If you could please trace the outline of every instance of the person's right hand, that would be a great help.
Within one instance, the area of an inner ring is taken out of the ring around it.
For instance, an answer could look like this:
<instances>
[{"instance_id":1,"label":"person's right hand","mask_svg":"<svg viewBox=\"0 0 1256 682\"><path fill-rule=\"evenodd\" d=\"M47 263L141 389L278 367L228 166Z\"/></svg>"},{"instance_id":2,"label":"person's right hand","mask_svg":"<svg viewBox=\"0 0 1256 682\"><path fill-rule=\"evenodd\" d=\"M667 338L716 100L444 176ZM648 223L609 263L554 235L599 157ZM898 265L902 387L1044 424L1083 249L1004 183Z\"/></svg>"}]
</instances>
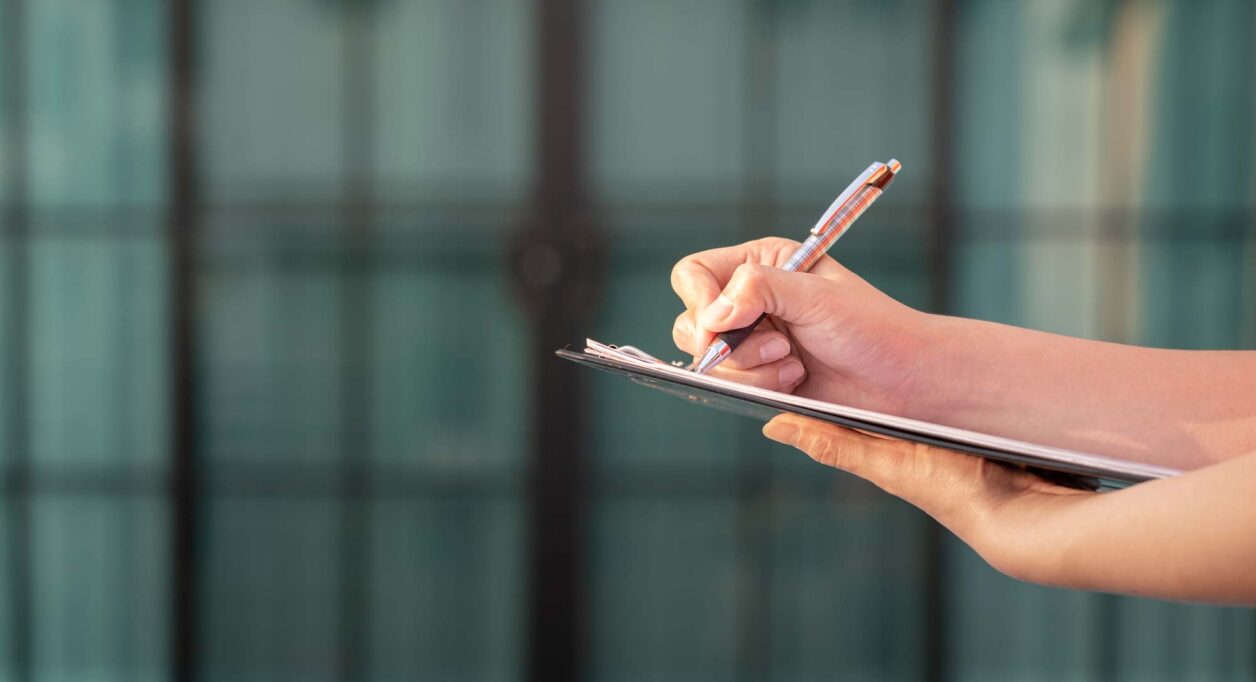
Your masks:
<instances>
[{"instance_id":1,"label":"person's right hand","mask_svg":"<svg viewBox=\"0 0 1256 682\"><path fill-rule=\"evenodd\" d=\"M670 282L687 309L674 321L673 338L679 348L697 357L701 355L716 333L744 327L766 311L770 316L737 350L711 372L714 376L822 400L911 416L924 417L912 403L924 361L921 355L931 346L927 340L928 316L895 301L825 255L807 274L780 270L800 244L782 238L766 238L735 246L710 250L688 256L675 264Z\"/></svg>"}]
</instances>

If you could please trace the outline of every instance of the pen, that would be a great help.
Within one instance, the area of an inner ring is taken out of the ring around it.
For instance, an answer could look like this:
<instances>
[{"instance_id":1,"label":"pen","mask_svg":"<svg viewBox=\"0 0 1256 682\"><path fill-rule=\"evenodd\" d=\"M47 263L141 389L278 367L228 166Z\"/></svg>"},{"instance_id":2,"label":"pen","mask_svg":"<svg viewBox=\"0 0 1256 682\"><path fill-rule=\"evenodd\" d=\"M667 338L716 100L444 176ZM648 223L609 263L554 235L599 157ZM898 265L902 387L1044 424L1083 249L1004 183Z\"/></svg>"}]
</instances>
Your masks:
<instances>
[{"instance_id":1,"label":"pen","mask_svg":"<svg viewBox=\"0 0 1256 682\"><path fill-rule=\"evenodd\" d=\"M783 266L782 270L807 272L890 185L902 167L894 158L886 163L874 162L837 197L812 229L806 240ZM718 334L694 367L696 373L705 374L730 355L766 317L765 313L748 326Z\"/></svg>"}]
</instances>

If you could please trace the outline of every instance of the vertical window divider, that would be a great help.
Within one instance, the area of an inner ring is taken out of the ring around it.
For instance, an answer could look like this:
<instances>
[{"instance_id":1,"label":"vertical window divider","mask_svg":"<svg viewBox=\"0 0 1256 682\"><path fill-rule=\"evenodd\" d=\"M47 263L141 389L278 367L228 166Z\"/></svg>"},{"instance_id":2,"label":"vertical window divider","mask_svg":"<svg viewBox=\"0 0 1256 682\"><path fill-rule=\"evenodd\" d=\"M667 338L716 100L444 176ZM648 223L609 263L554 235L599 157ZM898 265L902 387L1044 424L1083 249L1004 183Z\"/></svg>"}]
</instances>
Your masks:
<instances>
[{"instance_id":1,"label":"vertical window divider","mask_svg":"<svg viewBox=\"0 0 1256 682\"><path fill-rule=\"evenodd\" d=\"M8 419L5 437L6 462L5 483L7 521L5 537L9 588L9 628L12 639L12 673L15 680L30 680L32 675L32 560L30 396L29 158L27 118L26 0L8 0L0 11L5 11L3 43L4 93L8 207L4 211L7 246L5 280L9 347L5 365Z\"/></svg>"},{"instance_id":2,"label":"vertical window divider","mask_svg":"<svg viewBox=\"0 0 1256 682\"><path fill-rule=\"evenodd\" d=\"M737 546L736 578L738 585L736 603L735 668L737 680L758 680L771 678L773 558L772 554L774 502L772 496L771 467L763 457L761 441L754 435L739 440L737 449L734 528ZM772 35L775 6L764 0L744 0L741 8L744 13L741 68L742 104L745 118L741 127L743 163L740 206L740 231L743 241L763 237L769 228L775 202L772 167L775 144L775 56Z\"/></svg>"},{"instance_id":3,"label":"vertical window divider","mask_svg":"<svg viewBox=\"0 0 1256 682\"><path fill-rule=\"evenodd\" d=\"M931 123L929 134L933 166L929 191L930 220L928 227L929 305L932 312L942 314L949 312L953 304L952 290L955 232L954 218L955 128L953 120L957 74L955 43L958 9L954 0L941 0L937 4L934 25L931 83ZM922 658L924 679L936 682L950 678L948 623L949 609L947 564L945 555L947 531L934 520L924 518L922 626Z\"/></svg>"},{"instance_id":4,"label":"vertical window divider","mask_svg":"<svg viewBox=\"0 0 1256 682\"><path fill-rule=\"evenodd\" d=\"M531 327L528 356L532 370L529 403L531 434L526 470L526 549L523 677L538 682L567 682L584 677L588 644L587 520L589 508L587 483L589 423L578 366L555 359L554 350L576 341L596 298L603 250L585 192L584 130L587 92L583 69L587 3L583 0L536 0L535 111L534 178L531 209L514 233L509 254L515 288Z\"/></svg>"},{"instance_id":5,"label":"vertical window divider","mask_svg":"<svg viewBox=\"0 0 1256 682\"><path fill-rule=\"evenodd\" d=\"M346 21L344 48L344 130L345 194L343 198L343 260L341 264L341 394L345 414L340 452L340 497L339 579L340 679L351 681L366 678L369 643L370 516L371 406L373 315L370 279L373 260L372 170L373 148L372 64L368 21L375 6L372 2L352 1L343 3Z\"/></svg>"},{"instance_id":6,"label":"vertical window divider","mask_svg":"<svg viewBox=\"0 0 1256 682\"><path fill-rule=\"evenodd\" d=\"M199 113L196 86L196 0L171 0L167 42L169 65L168 114L170 195L168 199L167 248L170 293L169 297L170 425L171 574L170 585L171 650L170 655L171 679L183 682L199 679L199 593L200 583L202 490L198 414L200 390L198 367L198 305L197 239L199 232L199 159L196 129Z\"/></svg>"}]
</instances>

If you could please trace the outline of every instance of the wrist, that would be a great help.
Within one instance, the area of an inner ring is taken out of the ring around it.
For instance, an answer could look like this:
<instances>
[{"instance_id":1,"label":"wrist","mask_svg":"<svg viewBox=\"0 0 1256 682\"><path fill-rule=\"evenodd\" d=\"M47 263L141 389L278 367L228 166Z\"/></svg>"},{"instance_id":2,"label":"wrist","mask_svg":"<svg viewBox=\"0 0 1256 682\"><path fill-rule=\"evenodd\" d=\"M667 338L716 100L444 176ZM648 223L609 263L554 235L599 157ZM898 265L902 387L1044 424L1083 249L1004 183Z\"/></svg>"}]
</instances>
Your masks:
<instances>
[{"instance_id":1,"label":"wrist","mask_svg":"<svg viewBox=\"0 0 1256 682\"><path fill-rule=\"evenodd\" d=\"M904 356L910 359L905 372L911 379L906 383L900 409L903 416L935 423L950 424L960 402L964 399L962 383L959 379L967 369L960 366L966 359L952 347L956 341L957 331L954 318L912 310L899 337L905 341L903 350Z\"/></svg>"},{"instance_id":2,"label":"wrist","mask_svg":"<svg viewBox=\"0 0 1256 682\"><path fill-rule=\"evenodd\" d=\"M1017 580L1054 587L1086 587L1075 573L1076 563L1068 558L1080 539L1075 513L1093 500L1094 493L1072 491L1064 494L1045 494L1029 492L1003 501L987 500L975 526L976 539L970 544L997 570Z\"/></svg>"},{"instance_id":3,"label":"wrist","mask_svg":"<svg viewBox=\"0 0 1256 682\"><path fill-rule=\"evenodd\" d=\"M972 414L983 414L996 407L990 400L990 387L986 378L995 360L984 343L976 322L968 319L919 312L920 318L915 321L916 339L913 396L909 417L940 424L962 427L969 423Z\"/></svg>"}]
</instances>

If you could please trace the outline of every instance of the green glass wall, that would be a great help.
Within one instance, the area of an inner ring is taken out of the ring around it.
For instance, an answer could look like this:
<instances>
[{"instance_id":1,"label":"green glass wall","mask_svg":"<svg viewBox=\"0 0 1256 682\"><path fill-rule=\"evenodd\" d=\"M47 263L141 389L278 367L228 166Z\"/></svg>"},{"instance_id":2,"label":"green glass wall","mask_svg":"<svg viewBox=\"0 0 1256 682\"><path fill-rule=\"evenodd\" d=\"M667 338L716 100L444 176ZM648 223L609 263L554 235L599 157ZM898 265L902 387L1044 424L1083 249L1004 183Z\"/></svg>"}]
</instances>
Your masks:
<instances>
[{"instance_id":1,"label":"green glass wall","mask_svg":"<svg viewBox=\"0 0 1256 682\"><path fill-rule=\"evenodd\" d=\"M199 483L196 668L203 680L520 679L528 653L527 598L530 407L538 402L526 315L512 285L508 242L529 214L536 172L538 0L206 0L195 3L195 253ZM948 312L1096 338L1187 348L1256 348L1256 11L1243 0L966 0L944 3L789 0L584 1L582 171L590 227L603 234L607 256L588 335L669 354L676 303L665 274L687 252L768 234L798 235L851 177L873 159L900 158L905 175L836 252L850 268L911 306L934 307L937 268L949 282ZM0 532L0 680L169 680L174 647L170 337L170 6L155 0L0 0L0 361L0 463L5 477ZM584 669L590 679L1250 679L1256 672L1256 615L1251 612L1028 587L999 575L954 541L908 505L759 438L756 424L661 398L622 381L586 376L584 538ZM950 186L954 238L941 265L928 249L938 224L931 187Z\"/></svg>"}]
</instances>

